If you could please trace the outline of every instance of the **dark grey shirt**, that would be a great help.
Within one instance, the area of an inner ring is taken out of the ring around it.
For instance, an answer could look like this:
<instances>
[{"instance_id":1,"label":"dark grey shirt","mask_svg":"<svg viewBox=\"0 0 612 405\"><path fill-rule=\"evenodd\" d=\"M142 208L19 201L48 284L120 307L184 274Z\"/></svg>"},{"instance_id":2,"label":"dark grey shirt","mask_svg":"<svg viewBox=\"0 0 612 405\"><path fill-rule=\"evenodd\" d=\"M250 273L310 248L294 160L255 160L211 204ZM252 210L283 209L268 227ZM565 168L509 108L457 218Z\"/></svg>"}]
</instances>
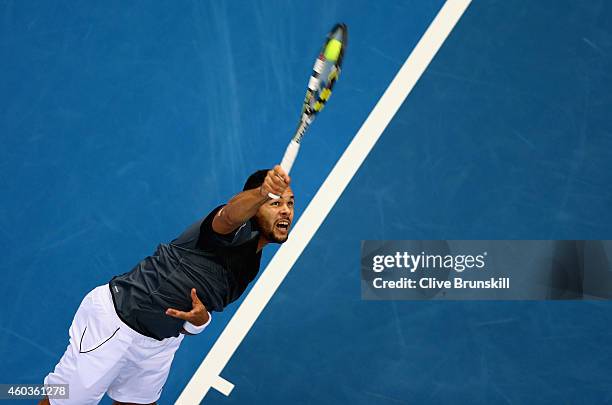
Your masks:
<instances>
[{"instance_id":1,"label":"dark grey shirt","mask_svg":"<svg viewBox=\"0 0 612 405\"><path fill-rule=\"evenodd\" d=\"M116 311L119 316L128 326L142 334L159 340L169 337L179 335L184 321L166 315L165 311L170 307L183 311L190 311L192 307L190 292L192 288L196 288L198 297L209 311L221 311L229 304L239 298L249 284L256 276L259 270L261 252L257 252L257 247L259 234L253 220L248 221L232 233L227 235L219 235L212 230L212 219L223 206L218 206L208 216L192 225L177 238L168 244L160 244L153 255L146 257L129 272L115 277L109 282Z\"/></svg>"}]
</instances>

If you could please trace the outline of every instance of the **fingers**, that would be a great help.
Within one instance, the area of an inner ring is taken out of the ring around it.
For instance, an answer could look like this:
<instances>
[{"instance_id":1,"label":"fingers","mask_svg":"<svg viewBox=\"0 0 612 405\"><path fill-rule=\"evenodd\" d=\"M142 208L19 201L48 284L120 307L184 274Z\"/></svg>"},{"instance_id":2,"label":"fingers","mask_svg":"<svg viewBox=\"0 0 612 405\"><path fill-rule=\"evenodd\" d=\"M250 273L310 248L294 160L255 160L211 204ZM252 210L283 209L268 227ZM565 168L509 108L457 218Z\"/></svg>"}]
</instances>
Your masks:
<instances>
[{"instance_id":1,"label":"fingers","mask_svg":"<svg viewBox=\"0 0 612 405\"><path fill-rule=\"evenodd\" d=\"M197 306L201 305L203 306L202 302L199 299L195 288L192 288L191 292L192 304L193 308L197 307Z\"/></svg>"},{"instance_id":2,"label":"fingers","mask_svg":"<svg viewBox=\"0 0 612 405\"><path fill-rule=\"evenodd\" d=\"M193 323L195 325L199 325L203 324L207 321L208 317L208 311L197 295L197 292L195 288L192 288L190 293L192 301L192 310L188 312L181 311L173 308L168 308L166 311L166 315Z\"/></svg>"},{"instance_id":3,"label":"fingers","mask_svg":"<svg viewBox=\"0 0 612 405\"><path fill-rule=\"evenodd\" d=\"M276 177L283 182L288 186L290 182L290 178L289 176L280 165L276 165L273 169L273 171Z\"/></svg>"},{"instance_id":4,"label":"fingers","mask_svg":"<svg viewBox=\"0 0 612 405\"><path fill-rule=\"evenodd\" d=\"M189 321L191 317L191 314L186 312L180 311L172 308L168 308L166 311L166 315L172 316L172 317L180 319L187 321Z\"/></svg>"},{"instance_id":5,"label":"fingers","mask_svg":"<svg viewBox=\"0 0 612 405\"><path fill-rule=\"evenodd\" d=\"M268 172L263 184L262 185L262 190L265 196L269 193L281 196L290 184L290 178L280 165L278 165Z\"/></svg>"}]
</instances>

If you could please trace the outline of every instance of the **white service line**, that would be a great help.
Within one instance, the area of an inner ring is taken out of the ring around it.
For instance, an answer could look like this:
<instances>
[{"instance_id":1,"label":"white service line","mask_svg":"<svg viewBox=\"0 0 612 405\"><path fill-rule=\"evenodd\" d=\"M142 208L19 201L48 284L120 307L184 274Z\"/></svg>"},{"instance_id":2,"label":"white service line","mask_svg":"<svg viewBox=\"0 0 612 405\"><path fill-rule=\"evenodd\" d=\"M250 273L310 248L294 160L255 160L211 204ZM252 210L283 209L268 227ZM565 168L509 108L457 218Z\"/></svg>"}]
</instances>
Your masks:
<instances>
[{"instance_id":1,"label":"white service line","mask_svg":"<svg viewBox=\"0 0 612 405\"><path fill-rule=\"evenodd\" d=\"M307 207L292 231L291 236L280 248L227 325L175 403L179 405L190 405L199 404L212 387L226 395L230 394L234 386L219 375L300 255L322 223L401 105L469 5L472 0L447 0L434 19L406 61Z\"/></svg>"}]
</instances>

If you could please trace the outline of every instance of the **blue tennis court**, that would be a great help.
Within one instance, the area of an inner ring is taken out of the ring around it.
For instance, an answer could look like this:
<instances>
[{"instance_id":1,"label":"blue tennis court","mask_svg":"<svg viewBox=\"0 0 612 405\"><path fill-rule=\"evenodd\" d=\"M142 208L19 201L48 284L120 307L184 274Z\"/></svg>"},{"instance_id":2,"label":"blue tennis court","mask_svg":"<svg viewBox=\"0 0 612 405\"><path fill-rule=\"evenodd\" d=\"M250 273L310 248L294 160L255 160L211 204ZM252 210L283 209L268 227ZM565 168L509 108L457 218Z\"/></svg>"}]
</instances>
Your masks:
<instances>
[{"instance_id":1,"label":"blue tennis court","mask_svg":"<svg viewBox=\"0 0 612 405\"><path fill-rule=\"evenodd\" d=\"M611 305L607 302L463 302L361 301L359 242L372 239L611 239L612 219L612 3L604 2L540 1L473 1L223 372L236 387L228 398L212 390L202 403L333 404L497 403L588 404L612 402ZM250 172L278 163L296 123L312 61L325 33L339 20L348 24L350 39L341 77L328 106L310 129L292 173L297 215L302 212L427 28L444 2L287 1L181 2L25 2L2 0L0 4L0 163L0 241L4 247L0 265L4 279L0 286L0 383L41 383L67 347L70 322L85 293L130 268L239 190ZM159 404L173 404L234 312L237 303L215 317L204 334L186 339L178 352ZM265 251L261 270L277 250Z\"/></svg>"}]
</instances>

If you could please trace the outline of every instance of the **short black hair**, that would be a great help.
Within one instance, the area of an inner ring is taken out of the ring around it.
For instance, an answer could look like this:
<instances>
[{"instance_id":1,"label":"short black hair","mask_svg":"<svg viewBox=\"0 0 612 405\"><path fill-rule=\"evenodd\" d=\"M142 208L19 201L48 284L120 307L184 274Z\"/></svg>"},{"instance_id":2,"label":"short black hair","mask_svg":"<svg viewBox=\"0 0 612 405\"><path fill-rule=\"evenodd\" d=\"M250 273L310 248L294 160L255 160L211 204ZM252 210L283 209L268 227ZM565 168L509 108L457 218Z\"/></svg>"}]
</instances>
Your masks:
<instances>
[{"instance_id":1,"label":"short black hair","mask_svg":"<svg viewBox=\"0 0 612 405\"><path fill-rule=\"evenodd\" d=\"M267 174L270 169L261 169L251 174L246 181L243 188L243 191L259 188L263 183Z\"/></svg>"}]
</instances>

